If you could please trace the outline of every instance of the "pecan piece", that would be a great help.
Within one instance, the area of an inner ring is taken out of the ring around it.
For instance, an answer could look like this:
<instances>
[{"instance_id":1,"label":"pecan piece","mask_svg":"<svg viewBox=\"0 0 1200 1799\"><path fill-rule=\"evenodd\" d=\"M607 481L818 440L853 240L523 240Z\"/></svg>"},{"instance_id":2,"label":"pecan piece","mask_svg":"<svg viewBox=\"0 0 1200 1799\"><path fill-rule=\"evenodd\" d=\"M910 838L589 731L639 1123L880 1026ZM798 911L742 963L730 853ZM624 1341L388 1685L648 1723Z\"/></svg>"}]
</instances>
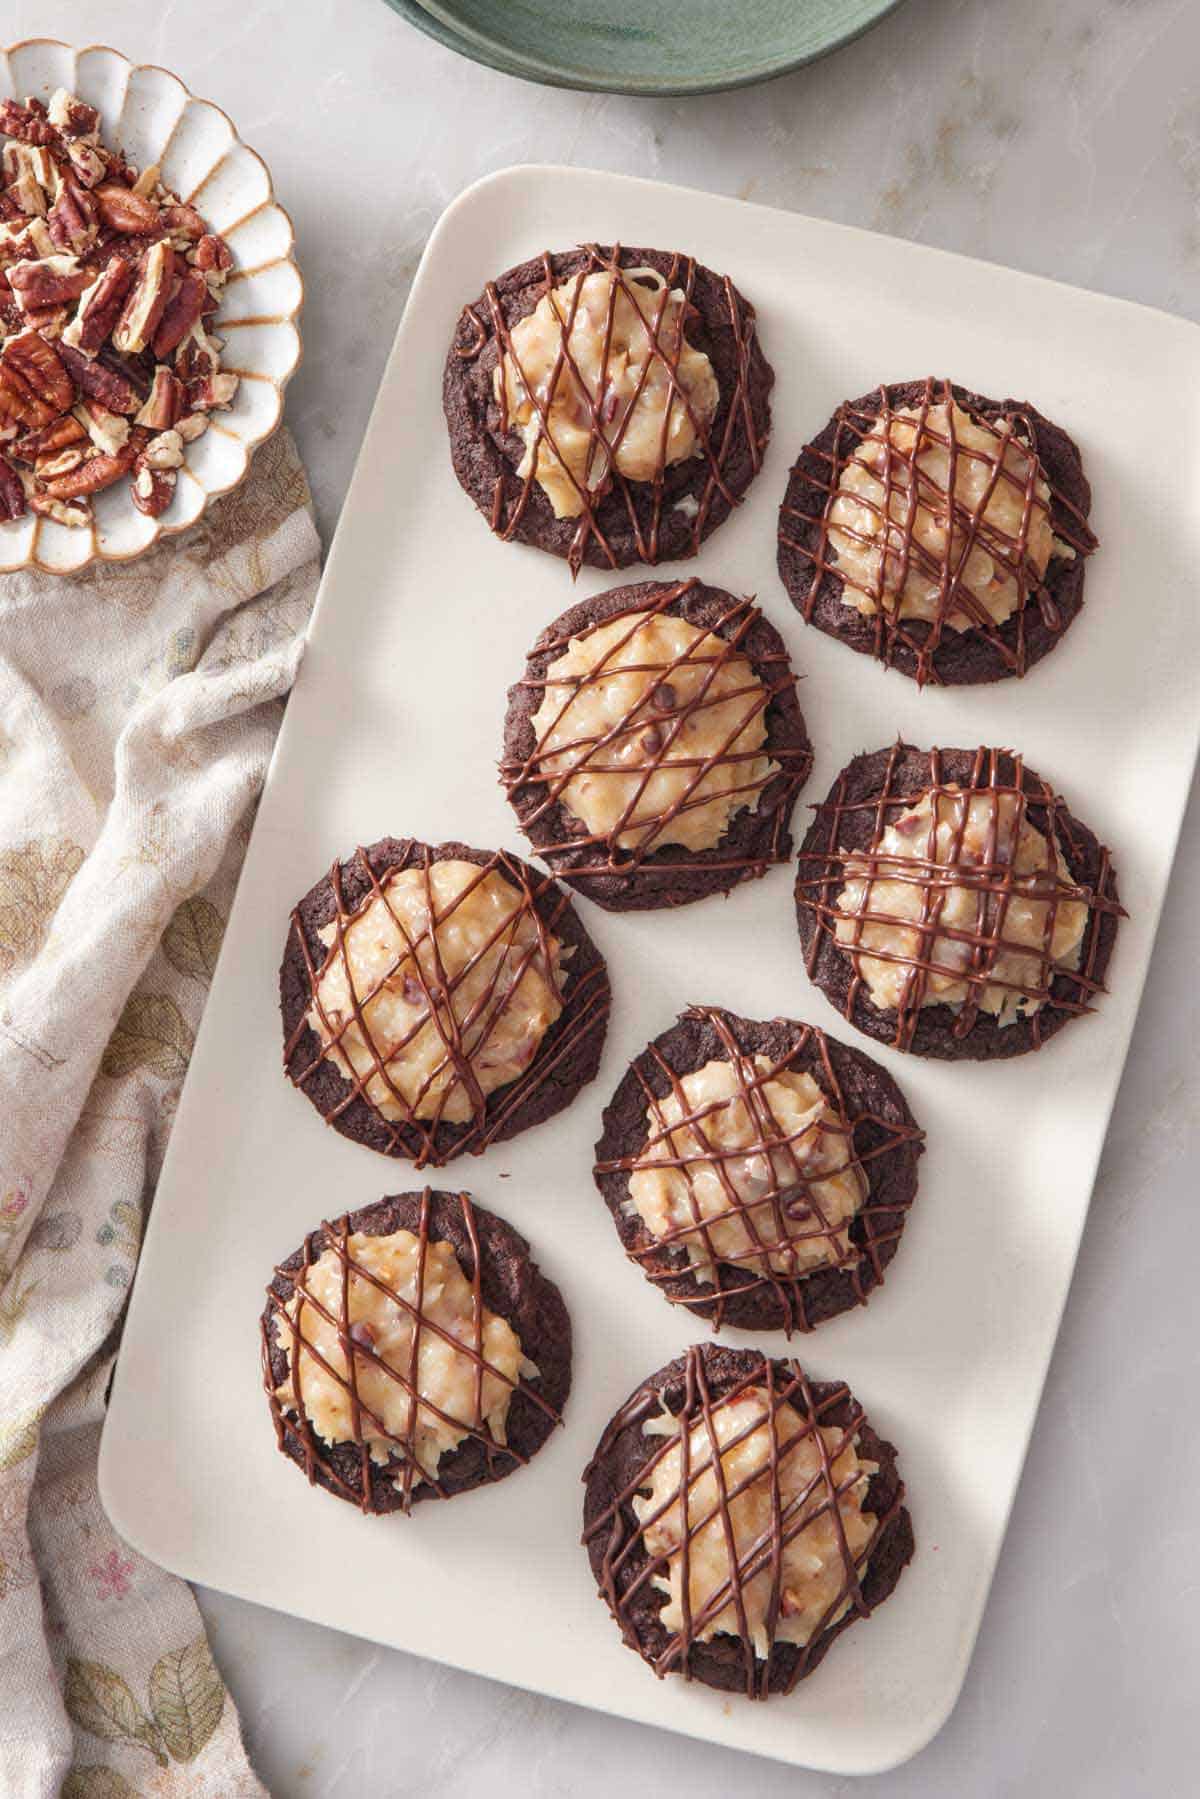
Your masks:
<instances>
[{"instance_id":1,"label":"pecan piece","mask_svg":"<svg viewBox=\"0 0 1200 1799\"><path fill-rule=\"evenodd\" d=\"M17 143L4 145L2 164L8 198L25 217L44 216L47 209L47 195L56 191L58 179L57 168L46 150Z\"/></svg>"},{"instance_id":2,"label":"pecan piece","mask_svg":"<svg viewBox=\"0 0 1200 1799\"><path fill-rule=\"evenodd\" d=\"M26 507L24 488L19 476L6 459L0 455L0 522L7 522L25 515Z\"/></svg>"},{"instance_id":3,"label":"pecan piece","mask_svg":"<svg viewBox=\"0 0 1200 1799\"><path fill-rule=\"evenodd\" d=\"M208 430L209 421L205 413L191 413L177 419L173 427L178 437L185 443L195 441Z\"/></svg>"},{"instance_id":4,"label":"pecan piece","mask_svg":"<svg viewBox=\"0 0 1200 1799\"><path fill-rule=\"evenodd\" d=\"M92 277L89 270L79 266L72 255L56 255L36 261L25 260L13 263L7 270L9 283L24 311L28 312L49 306L60 306L78 298L90 284Z\"/></svg>"},{"instance_id":5,"label":"pecan piece","mask_svg":"<svg viewBox=\"0 0 1200 1799\"><path fill-rule=\"evenodd\" d=\"M48 340L60 338L69 321L70 315L68 306L48 306L30 310L24 314L24 324L28 328L36 331Z\"/></svg>"},{"instance_id":6,"label":"pecan piece","mask_svg":"<svg viewBox=\"0 0 1200 1799\"><path fill-rule=\"evenodd\" d=\"M165 358L179 345L200 317L209 295L206 281L202 273L189 269L183 276L167 304L153 339L153 351L156 357Z\"/></svg>"},{"instance_id":7,"label":"pecan piece","mask_svg":"<svg viewBox=\"0 0 1200 1799\"><path fill-rule=\"evenodd\" d=\"M145 254L112 335L113 346L121 352L132 354L142 351L153 338L167 304L173 275L174 253L169 244L162 240L154 244Z\"/></svg>"},{"instance_id":8,"label":"pecan piece","mask_svg":"<svg viewBox=\"0 0 1200 1799\"><path fill-rule=\"evenodd\" d=\"M92 359L65 342L59 346L59 353L68 370L82 392L96 399L110 410L128 416L136 412L141 404L141 397L132 380L126 375L98 359Z\"/></svg>"},{"instance_id":9,"label":"pecan piece","mask_svg":"<svg viewBox=\"0 0 1200 1799\"><path fill-rule=\"evenodd\" d=\"M38 431L25 434L15 447L17 452L24 460L35 462L41 457L51 455L72 445L86 441L88 435L83 425L69 412Z\"/></svg>"},{"instance_id":10,"label":"pecan piece","mask_svg":"<svg viewBox=\"0 0 1200 1799\"><path fill-rule=\"evenodd\" d=\"M92 520L93 514L89 501L82 497L67 502L44 491L35 489L27 492L27 499L30 510L39 515L47 517L58 523L73 527L87 526Z\"/></svg>"},{"instance_id":11,"label":"pecan piece","mask_svg":"<svg viewBox=\"0 0 1200 1799\"><path fill-rule=\"evenodd\" d=\"M23 325L23 316L5 274L0 273L0 335L7 334L21 329Z\"/></svg>"},{"instance_id":12,"label":"pecan piece","mask_svg":"<svg viewBox=\"0 0 1200 1799\"><path fill-rule=\"evenodd\" d=\"M85 444L76 443L51 454L40 456L35 463L36 474L43 482L69 473L80 466L89 453Z\"/></svg>"},{"instance_id":13,"label":"pecan piece","mask_svg":"<svg viewBox=\"0 0 1200 1799\"><path fill-rule=\"evenodd\" d=\"M213 271L227 271L232 267L233 259L232 253L224 239L217 235L209 233L200 238L192 257L195 267L206 272Z\"/></svg>"},{"instance_id":14,"label":"pecan piece","mask_svg":"<svg viewBox=\"0 0 1200 1799\"><path fill-rule=\"evenodd\" d=\"M177 472L173 469L161 469L153 467L144 456L138 456L130 484L130 490L134 505L140 512L152 518L158 518L171 503L177 483Z\"/></svg>"},{"instance_id":15,"label":"pecan piece","mask_svg":"<svg viewBox=\"0 0 1200 1799\"><path fill-rule=\"evenodd\" d=\"M133 268L119 256L114 255L82 297L75 319L65 334L65 341L89 353L95 352L110 335L120 315L125 298L133 279Z\"/></svg>"},{"instance_id":16,"label":"pecan piece","mask_svg":"<svg viewBox=\"0 0 1200 1799\"><path fill-rule=\"evenodd\" d=\"M53 419L68 410L74 400L74 387L69 374L56 348L36 331L28 330L6 341L2 354L3 363L22 377Z\"/></svg>"},{"instance_id":17,"label":"pecan piece","mask_svg":"<svg viewBox=\"0 0 1200 1799\"><path fill-rule=\"evenodd\" d=\"M0 358L0 427L4 427L6 436L12 435L11 427L21 427L31 430L39 430L53 421L56 413L44 404L18 371Z\"/></svg>"},{"instance_id":18,"label":"pecan piece","mask_svg":"<svg viewBox=\"0 0 1200 1799\"><path fill-rule=\"evenodd\" d=\"M84 429L94 445L105 454L117 454L129 440L131 427L128 418L112 411L91 396L85 396L74 410L74 418Z\"/></svg>"},{"instance_id":19,"label":"pecan piece","mask_svg":"<svg viewBox=\"0 0 1200 1799\"><path fill-rule=\"evenodd\" d=\"M56 127L66 139L93 138L99 135L100 117L98 110L60 86L51 97L47 115L50 124Z\"/></svg>"},{"instance_id":20,"label":"pecan piece","mask_svg":"<svg viewBox=\"0 0 1200 1799\"><path fill-rule=\"evenodd\" d=\"M166 206L161 213L161 223L173 237L177 236L195 242L203 238L206 231L205 223L201 215L191 206L181 201Z\"/></svg>"},{"instance_id":21,"label":"pecan piece","mask_svg":"<svg viewBox=\"0 0 1200 1799\"><path fill-rule=\"evenodd\" d=\"M97 186L94 190L102 222L115 231L125 235L145 233L155 228L159 220L159 208L148 198L136 194L122 183L109 181Z\"/></svg>"},{"instance_id":22,"label":"pecan piece","mask_svg":"<svg viewBox=\"0 0 1200 1799\"><path fill-rule=\"evenodd\" d=\"M82 140L68 140L65 146L72 170L79 181L85 188L94 189L108 172L108 165L103 155L92 143Z\"/></svg>"},{"instance_id":23,"label":"pecan piece","mask_svg":"<svg viewBox=\"0 0 1200 1799\"><path fill-rule=\"evenodd\" d=\"M45 491L55 499L68 500L91 495L108 487L129 471L137 453L131 444L115 454L98 453L85 460L77 469L45 483Z\"/></svg>"},{"instance_id":24,"label":"pecan piece","mask_svg":"<svg viewBox=\"0 0 1200 1799\"><path fill-rule=\"evenodd\" d=\"M13 100L0 101L0 134L13 138L30 145L43 146L57 142L59 135L57 130L48 120L44 111L36 101L29 101L24 107Z\"/></svg>"},{"instance_id":25,"label":"pecan piece","mask_svg":"<svg viewBox=\"0 0 1200 1799\"><path fill-rule=\"evenodd\" d=\"M155 370L149 395L136 416L135 425L159 432L172 428L179 417L184 404L184 392L182 384L169 368L160 364Z\"/></svg>"},{"instance_id":26,"label":"pecan piece","mask_svg":"<svg viewBox=\"0 0 1200 1799\"><path fill-rule=\"evenodd\" d=\"M187 404L191 410L202 412L227 408L231 405L239 386L239 376L229 372L218 372L187 383Z\"/></svg>"},{"instance_id":27,"label":"pecan piece","mask_svg":"<svg viewBox=\"0 0 1200 1799\"><path fill-rule=\"evenodd\" d=\"M106 229L101 232L87 259L94 263L102 261L115 254L127 261L131 267L137 266L142 258L158 239L156 234L123 235Z\"/></svg>"},{"instance_id":28,"label":"pecan piece","mask_svg":"<svg viewBox=\"0 0 1200 1799\"><path fill-rule=\"evenodd\" d=\"M52 242L61 250L81 255L89 248L96 236L98 228L98 210L93 196L72 177L67 175L62 181L58 195L47 217L47 228Z\"/></svg>"}]
</instances>

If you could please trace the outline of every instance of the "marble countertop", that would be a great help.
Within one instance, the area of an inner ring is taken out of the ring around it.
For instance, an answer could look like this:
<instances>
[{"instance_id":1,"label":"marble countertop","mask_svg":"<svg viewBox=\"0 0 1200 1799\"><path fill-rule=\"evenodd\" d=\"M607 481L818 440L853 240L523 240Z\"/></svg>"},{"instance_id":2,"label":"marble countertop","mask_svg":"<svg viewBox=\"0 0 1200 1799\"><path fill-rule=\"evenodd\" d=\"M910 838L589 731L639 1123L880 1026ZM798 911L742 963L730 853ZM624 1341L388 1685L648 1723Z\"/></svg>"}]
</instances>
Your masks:
<instances>
[{"instance_id":1,"label":"marble countertop","mask_svg":"<svg viewBox=\"0 0 1200 1799\"><path fill-rule=\"evenodd\" d=\"M220 102L267 160L296 227L307 282L306 357L287 408L312 478L323 534L331 535L388 348L428 232L446 203L479 174L517 161L558 161L642 172L911 237L1200 318L1200 10L1189 0L912 0L876 30L826 62L759 89L698 100L633 100L541 90L480 69L431 44L376 0L161 0L8 0L4 33L105 42L178 71L194 90ZM492 1684L205 1591L200 1596L218 1659L240 1708L252 1759L277 1799L342 1795L665 1792L685 1783L696 1799L713 1799L749 1782L763 1799L855 1791L968 1799L1011 1793L1180 1794L1194 1777L1195 1594L1200 1582L1200 1446L1173 1422L1194 1416L1194 1222L1200 1088L1195 973L1200 957L1200 807L1194 798L1045 1398L973 1664L958 1708L935 1743L897 1774L855 1783L802 1774Z\"/></svg>"}]
</instances>

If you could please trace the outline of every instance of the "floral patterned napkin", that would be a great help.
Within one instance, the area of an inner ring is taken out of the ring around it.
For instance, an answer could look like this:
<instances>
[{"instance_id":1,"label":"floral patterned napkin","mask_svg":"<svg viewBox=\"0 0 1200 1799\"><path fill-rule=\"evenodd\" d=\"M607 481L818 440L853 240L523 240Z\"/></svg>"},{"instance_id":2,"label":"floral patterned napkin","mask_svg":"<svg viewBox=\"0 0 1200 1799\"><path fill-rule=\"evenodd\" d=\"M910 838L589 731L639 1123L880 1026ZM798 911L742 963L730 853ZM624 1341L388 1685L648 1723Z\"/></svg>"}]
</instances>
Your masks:
<instances>
[{"instance_id":1,"label":"floral patterned napkin","mask_svg":"<svg viewBox=\"0 0 1200 1799\"><path fill-rule=\"evenodd\" d=\"M296 673L317 584L319 548L305 476L290 437L281 431L257 453L249 479L183 537L128 565L101 565L75 580L26 573L0 578L0 1426L0 1793L33 1799L129 1799L136 1795L261 1796L190 1591L119 1541L99 1504L95 1477L99 1432L126 1292L282 708Z\"/></svg>"}]
</instances>

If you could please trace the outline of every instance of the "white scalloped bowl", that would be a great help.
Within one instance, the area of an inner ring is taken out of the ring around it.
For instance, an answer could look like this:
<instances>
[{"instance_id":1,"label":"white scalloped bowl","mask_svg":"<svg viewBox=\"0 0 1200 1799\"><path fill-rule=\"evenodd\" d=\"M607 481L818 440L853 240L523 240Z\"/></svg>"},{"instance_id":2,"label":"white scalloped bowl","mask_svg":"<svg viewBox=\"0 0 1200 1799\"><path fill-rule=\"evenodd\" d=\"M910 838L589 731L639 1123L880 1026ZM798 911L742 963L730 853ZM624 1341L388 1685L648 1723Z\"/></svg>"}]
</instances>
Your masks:
<instances>
[{"instance_id":1,"label":"white scalloped bowl","mask_svg":"<svg viewBox=\"0 0 1200 1799\"><path fill-rule=\"evenodd\" d=\"M176 76L157 66L133 63L109 47L91 46L78 50L55 40L35 39L0 50L0 98L48 100L57 87L65 87L99 109L104 143L123 150L139 168L159 162L164 184L197 209L230 246L235 260L213 328L225 341L221 367L242 377L231 408L211 415L209 430L189 446L171 504L157 520L138 512L124 480L95 497L93 527L71 527L31 516L0 525L0 575L31 566L55 573L76 573L95 560L124 561L142 554L161 538L192 526L212 499L231 490L246 476L253 450L273 432L282 417L284 387L301 361L298 321L304 286L293 258L294 234L289 216L275 200L269 172L260 157L241 142L231 121L216 104L196 98Z\"/></svg>"}]
</instances>

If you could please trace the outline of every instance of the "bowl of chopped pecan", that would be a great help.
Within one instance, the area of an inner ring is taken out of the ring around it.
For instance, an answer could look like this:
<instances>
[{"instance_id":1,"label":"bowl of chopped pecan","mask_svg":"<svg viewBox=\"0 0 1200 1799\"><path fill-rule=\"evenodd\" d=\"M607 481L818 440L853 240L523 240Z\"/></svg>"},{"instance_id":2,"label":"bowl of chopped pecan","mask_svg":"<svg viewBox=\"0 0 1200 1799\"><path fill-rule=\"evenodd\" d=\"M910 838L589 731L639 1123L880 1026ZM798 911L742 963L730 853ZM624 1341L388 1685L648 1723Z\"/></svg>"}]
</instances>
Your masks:
<instances>
[{"instance_id":1,"label":"bowl of chopped pecan","mask_svg":"<svg viewBox=\"0 0 1200 1799\"><path fill-rule=\"evenodd\" d=\"M269 172L216 105L194 97L176 76L98 45L80 49L39 38L0 51L0 575L30 566L70 574L97 560L127 560L197 521L210 500L232 489L246 474L253 451L280 422L284 389L302 355L297 321L303 295L290 219L274 198Z\"/></svg>"}]
</instances>

